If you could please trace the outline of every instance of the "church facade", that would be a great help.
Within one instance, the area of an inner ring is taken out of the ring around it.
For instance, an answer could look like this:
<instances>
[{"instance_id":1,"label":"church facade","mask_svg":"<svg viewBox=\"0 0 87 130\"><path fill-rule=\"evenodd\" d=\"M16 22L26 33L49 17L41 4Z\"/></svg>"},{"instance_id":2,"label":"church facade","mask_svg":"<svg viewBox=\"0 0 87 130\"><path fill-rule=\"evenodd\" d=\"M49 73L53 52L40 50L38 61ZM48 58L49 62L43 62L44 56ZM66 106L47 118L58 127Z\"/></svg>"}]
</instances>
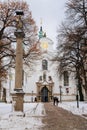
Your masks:
<instances>
[{"instance_id":1,"label":"church facade","mask_svg":"<svg viewBox=\"0 0 87 130\"><path fill-rule=\"evenodd\" d=\"M32 102L36 101L41 102L51 102L53 98L54 97L58 97L60 101L72 101L76 100L76 93L77 95L76 84L74 78L74 74L67 71L66 70L61 78L60 79L60 75L56 73L56 65L55 61L53 64L52 59L55 54L56 49L53 49L54 44L52 40L50 38L46 37L46 36L45 32L43 35L43 31L41 26L39 33L39 47L41 51L41 55L40 57L35 63L34 71L30 72L26 66L24 64L23 73L24 71L23 86L23 90L25 94L24 97L24 102ZM15 81L14 83L15 79L14 78L15 72L14 70L10 70L8 77L8 79L3 85L6 90L6 101L9 102L12 100L11 94L10 94L13 90L14 92ZM1 98L3 94L4 93L2 93Z\"/></svg>"},{"instance_id":2,"label":"church facade","mask_svg":"<svg viewBox=\"0 0 87 130\"><path fill-rule=\"evenodd\" d=\"M41 26L39 34L39 38L41 53L42 51L41 58L37 61L36 66L36 68L34 72L32 72L31 77L30 76L28 80L27 78L27 83L24 83L26 87L25 88L25 94L24 99L26 102L30 101L34 101L36 100L40 102L48 102L52 101L53 97L58 97L60 101L64 100L71 101L76 100L76 87L74 78L74 74L69 74L66 70L64 74L60 79L60 75L56 73L56 65L55 61L53 64L52 59L55 54L55 49L53 49L54 44L52 40L45 36L47 35L42 35L42 28ZM25 74L26 76L26 71Z\"/></svg>"}]
</instances>

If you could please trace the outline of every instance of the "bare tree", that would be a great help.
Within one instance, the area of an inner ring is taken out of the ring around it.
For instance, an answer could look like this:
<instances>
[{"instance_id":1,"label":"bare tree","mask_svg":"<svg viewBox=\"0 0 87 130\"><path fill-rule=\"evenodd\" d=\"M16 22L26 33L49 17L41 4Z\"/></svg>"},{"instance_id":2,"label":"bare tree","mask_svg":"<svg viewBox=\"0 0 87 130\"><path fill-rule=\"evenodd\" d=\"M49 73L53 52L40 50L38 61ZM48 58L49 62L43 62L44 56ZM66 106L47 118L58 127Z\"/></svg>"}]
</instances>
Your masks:
<instances>
[{"instance_id":1,"label":"bare tree","mask_svg":"<svg viewBox=\"0 0 87 130\"><path fill-rule=\"evenodd\" d=\"M32 17L31 11L29 9L29 5L26 4L28 3L21 1L10 0L7 2L0 2L0 64L0 75L2 72L2 68L4 73L4 70L6 74L6 72L9 67L15 67L15 56L16 42L16 38L14 34L14 33L16 30L18 22L18 17L15 12L18 10L23 10L24 14L25 15L21 18L23 25L23 30L25 34L24 40L23 40L24 56L23 54L24 63L25 63L29 66L31 66L32 65L34 61L40 53L39 49L37 47L38 43L37 34L37 27L33 18Z\"/></svg>"},{"instance_id":2,"label":"bare tree","mask_svg":"<svg viewBox=\"0 0 87 130\"><path fill-rule=\"evenodd\" d=\"M38 47L37 31L37 27L35 22L33 18L32 19L32 14L29 8L29 6L26 2L22 1L8 0L8 2L5 1L1 2L0 0L0 91L1 89L1 82L7 78L8 70L8 69L12 67L15 68L15 64L16 48L16 38L14 34L18 26L19 19L17 15L16 16L16 11L18 10L22 10L24 13L23 17L21 17L21 21L23 26L23 31L25 35L24 39L23 40L23 63L27 65L28 66L30 71L33 71L34 65L36 65L35 62L38 58L40 55L40 51Z\"/></svg>"},{"instance_id":3,"label":"bare tree","mask_svg":"<svg viewBox=\"0 0 87 130\"><path fill-rule=\"evenodd\" d=\"M87 82L85 78L85 85L83 85L82 78L84 79L86 75L86 72L84 67L86 63L86 55L85 51L83 54L82 45L83 47L86 43L87 42L86 37L84 37L87 31L87 14L86 16L87 8L87 1L83 0L69 0L66 4L67 9L66 12L67 16L65 22L61 25L60 30L59 32L58 30L58 35L57 37L58 41L58 45L57 50L58 48L58 54L55 58L58 62L58 71L60 70L61 75L65 70L66 70L75 72L76 76L76 77L78 80L78 87L77 85L79 92L81 101L84 100L82 92L82 88L83 86L87 94Z\"/></svg>"}]
</instances>

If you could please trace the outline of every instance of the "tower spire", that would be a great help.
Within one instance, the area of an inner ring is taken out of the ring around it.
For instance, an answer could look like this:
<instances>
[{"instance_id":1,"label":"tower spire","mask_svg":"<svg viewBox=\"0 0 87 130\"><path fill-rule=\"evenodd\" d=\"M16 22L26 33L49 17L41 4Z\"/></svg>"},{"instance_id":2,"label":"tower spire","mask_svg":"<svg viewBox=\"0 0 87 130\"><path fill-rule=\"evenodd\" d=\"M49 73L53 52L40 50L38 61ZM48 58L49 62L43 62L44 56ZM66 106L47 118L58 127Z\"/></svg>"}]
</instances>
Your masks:
<instances>
[{"instance_id":1,"label":"tower spire","mask_svg":"<svg viewBox=\"0 0 87 130\"><path fill-rule=\"evenodd\" d=\"M39 39L43 37L44 33L43 34L42 23L42 19L41 17L40 26L39 37Z\"/></svg>"},{"instance_id":2,"label":"tower spire","mask_svg":"<svg viewBox=\"0 0 87 130\"><path fill-rule=\"evenodd\" d=\"M42 23L42 17L40 20L40 26L39 35L39 39L43 38L41 37L46 37L46 32L43 32Z\"/></svg>"}]
</instances>

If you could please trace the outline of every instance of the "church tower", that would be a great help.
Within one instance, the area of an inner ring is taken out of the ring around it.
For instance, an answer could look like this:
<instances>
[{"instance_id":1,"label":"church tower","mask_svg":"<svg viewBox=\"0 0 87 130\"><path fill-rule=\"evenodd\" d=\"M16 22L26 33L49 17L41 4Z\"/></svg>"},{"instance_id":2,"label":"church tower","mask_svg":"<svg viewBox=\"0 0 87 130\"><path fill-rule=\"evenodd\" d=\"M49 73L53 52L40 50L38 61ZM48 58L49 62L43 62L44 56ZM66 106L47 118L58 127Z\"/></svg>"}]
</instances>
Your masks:
<instances>
[{"instance_id":1,"label":"church tower","mask_svg":"<svg viewBox=\"0 0 87 130\"><path fill-rule=\"evenodd\" d=\"M49 54L50 50L50 45L52 46L53 43L52 40L46 37L46 33L43 32L42 26L40 27L39 36L40 48L42 53L41 58L41 64L40 62L41 66L41 75L39 75L39 78L37 83L36 81L37 89L37 100L40 101L45 102L52 101L53 93L53 89L54 83L52 79L52 77L49 73L49 68L50 68L49 66L50 58Z\"/></svg>"}]
</instances>

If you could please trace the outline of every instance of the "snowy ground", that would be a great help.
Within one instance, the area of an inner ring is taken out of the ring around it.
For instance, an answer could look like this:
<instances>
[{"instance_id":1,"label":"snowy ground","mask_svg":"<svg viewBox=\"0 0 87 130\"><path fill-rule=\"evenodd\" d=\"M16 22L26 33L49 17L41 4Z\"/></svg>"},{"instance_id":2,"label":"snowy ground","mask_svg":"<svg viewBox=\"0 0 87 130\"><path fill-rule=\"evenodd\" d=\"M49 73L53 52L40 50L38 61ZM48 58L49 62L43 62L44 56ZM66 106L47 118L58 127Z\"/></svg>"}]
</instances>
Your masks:
<instances>
[{"instance_id":1,"label":"snowy ground","mask_svg":"<svg viewBox=\"0 0 87 130\"><path fill-rule=\"evenodd\" d=\"M46 115L44 107L44 104L42 103L25 103L24 105L24 109L25 117L20 116L16 116L13 111L12 105L11 104L1 103L0 104L0 130L37 130L45 125L42 122L42 117ZM87 115L87 102L79 102L79 108L77 108L77 102L61 102L63 103L59 103L58 107L61 107L67 110L72 112L73 113L77 115L81 115L82 116L83 114Z\"/></svg>"},{"instance_id":2,"label":"snowy ground","mask_svg":"<svg viewBox=\"0 0 87 130\"><path fill-rule=\"evenodd\" d=\"M79 108L77 108L77 102L62 102L61 104L60 102L58 106L63 108L64 109L65 109L73 113L73 114L82 116L87 119L87 107L87 102L79 102L78 105L79 103ZM86 115L86 116L84 116L82 115Z\"/></svg>"},{"instance_id":3,"label":"snowy ground","mask_svg":"<svg viewBox=\"0 0 87 130\"><path fill-rule=\"evenodd\" d=\"M42 118L40 117L43 117L45 114L44 105L41 103L28 103L24 104L24 109L25 117L20 116L16 116L17 113L11 111L14 109L12 109L12 105L10 104L0 103L0 130L38 130L38 128L43 126L42 122Z\"/></svg>"}]
</instances>

